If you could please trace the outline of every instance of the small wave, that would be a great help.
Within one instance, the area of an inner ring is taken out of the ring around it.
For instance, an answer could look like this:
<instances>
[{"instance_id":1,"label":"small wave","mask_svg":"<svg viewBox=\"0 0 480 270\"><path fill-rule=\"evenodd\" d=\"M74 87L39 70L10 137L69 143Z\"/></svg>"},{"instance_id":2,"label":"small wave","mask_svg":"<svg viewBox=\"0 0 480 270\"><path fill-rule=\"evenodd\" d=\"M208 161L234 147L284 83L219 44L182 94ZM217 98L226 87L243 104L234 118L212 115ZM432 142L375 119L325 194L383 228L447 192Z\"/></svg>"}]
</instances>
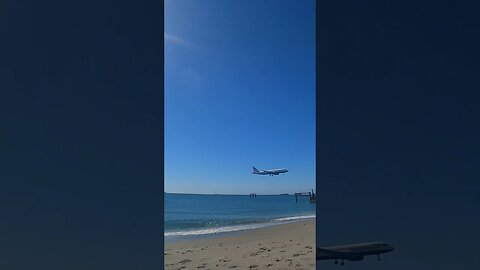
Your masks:
<instances>
[{"instance_id":1,"label":"small wave","mask_svg":"<svg viewBox=\"0 0 480 270\"><path fill-rule=\"evenodd\" d=\"M163 233L165 237L175 237L196 236L212 234L232 232L261 228L276 225L288 223L304 219L315 218L315 215L306 215L302 216L298 216L279 218L273 220L269 222L248 224L241 225L227 226L211 228L200 229L179 231L167 232Z\"/></svg>"},{"instance_id":2,"label":"small wave","mask_svg":"<svg viewBox=\"0 0 480 270\"><path fill-rule=\"evenodd\" d=\"M302 216L298 216L288 217L273 219L276 221L291 221L303 219L315 218L317 216L315 215L306 215Z\"/></svg>"},{"instance_id":3,"label":"small wave","mask_svg":"<svg viewBox=\"0 0 480 270\"><path fill-rule=\"evenodd\" d=\"M166 237L171 236L189 236L202 235L219 233L230 232L252 229L265 227L273 224L269 224L265 223L263 224L254 224L235 226L230 226L213 228L203 229L185 231L167 232L164 234Z\"/></svg>"}]
</instances>

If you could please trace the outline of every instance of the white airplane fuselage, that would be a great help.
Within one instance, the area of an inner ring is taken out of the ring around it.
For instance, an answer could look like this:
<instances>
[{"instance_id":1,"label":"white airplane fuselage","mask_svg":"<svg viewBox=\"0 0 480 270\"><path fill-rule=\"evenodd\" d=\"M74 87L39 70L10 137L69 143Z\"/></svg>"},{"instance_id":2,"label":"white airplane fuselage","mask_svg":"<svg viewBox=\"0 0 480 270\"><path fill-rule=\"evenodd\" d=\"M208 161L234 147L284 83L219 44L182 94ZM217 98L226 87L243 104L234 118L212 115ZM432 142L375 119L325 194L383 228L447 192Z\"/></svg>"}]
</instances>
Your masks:
<instances>
[{"instance_id":1,"label":"white airplane fuselage","mask_svg":"<svg viewBox=\"0 0 480 270\"><path fill-rule=\"evenodd\" d=\"M287 171L289 170L284 168L280 169L262 170L259 170L254 167L253 168L253 174L262 175L269 175L271 176L289 172Z\"/></svg>"}]
</instances>

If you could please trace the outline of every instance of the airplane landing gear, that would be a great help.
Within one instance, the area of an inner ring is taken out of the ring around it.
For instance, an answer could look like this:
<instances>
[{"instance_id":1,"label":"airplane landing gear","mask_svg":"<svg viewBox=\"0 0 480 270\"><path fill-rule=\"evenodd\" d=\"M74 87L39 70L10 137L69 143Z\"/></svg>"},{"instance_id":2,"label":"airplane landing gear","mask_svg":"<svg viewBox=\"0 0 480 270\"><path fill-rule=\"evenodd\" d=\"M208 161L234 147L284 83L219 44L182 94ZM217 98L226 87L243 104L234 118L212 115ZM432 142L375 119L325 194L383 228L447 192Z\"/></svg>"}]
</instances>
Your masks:
<instances>
[{"instance_id":1,"label":"airplane landing gear","mask_svg":"<svg viewBox=\"0 0 480 270\"><path fill-rule=\"evenodd\" d=\"M340 265L344 266L343 265L345 264L343 258L340 263Z\"/></svg>"},{"instance_id":2,"label":"airplane landing gear","mask_svg":"<svg viewBox=\"0 0 480 270\"><path fill-rule=\"evenodd\" d=\"M334 264L338 264L338 260L336 260L335 259Z\"/></svg>"},{"instance_id":3,"label":"airplane landing gear","mask_svg":"<svg viewBox=\"0 0 480 270\"><path fill-rule=\"evenodd\" d=\"M381 261L381 258L379 254L377 254L377 260L380 261Z\"/></svg>"}]
</instances>

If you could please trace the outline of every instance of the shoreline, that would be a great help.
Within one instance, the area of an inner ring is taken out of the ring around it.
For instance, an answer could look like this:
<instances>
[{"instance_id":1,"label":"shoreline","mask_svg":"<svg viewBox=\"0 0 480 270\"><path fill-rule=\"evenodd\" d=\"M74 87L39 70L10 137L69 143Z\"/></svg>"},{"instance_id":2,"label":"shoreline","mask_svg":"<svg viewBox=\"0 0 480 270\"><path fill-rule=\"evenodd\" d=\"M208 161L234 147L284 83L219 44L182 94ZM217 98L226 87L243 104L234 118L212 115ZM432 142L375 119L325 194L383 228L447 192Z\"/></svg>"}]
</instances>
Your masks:
<instances>
[{"instance_id":1,"label":"shoreline","mask_svg":"<svg viewBox=\"0 0 480 270\"><path fill-rule=\"evenodd\" d=\"M174 242L169 241L165 242L165 269L282 269L315 269L315 218L306 218L304 219L265 227L232 232L228 232L217 235L191 239L182 239Z\"/></svg>"},{"instance_id":2,"label":"shoreline","mask_svg":"<svg viewBox=\"0 0 480 270\"><path fill-rule=\"evenodd\" d=\"M245 224L241 225L237 225L225 226L217 228L212 228L194 229L190 231L174 231L164 232L164 243L172 243L182 241L187 241L199 239L205 239L212 238L223 237L227 236L231 234L236 234L269 227L298 222L315 219L315 214L311 214L312 215L292 216L293 217L278 218L268 222ZM170 235L176 233L186 233L185 234L174 235ZM212 229L216 230L218 231L212 231ZM165 235L168 233L169 235Z\"/></svg>"}]
</instances>

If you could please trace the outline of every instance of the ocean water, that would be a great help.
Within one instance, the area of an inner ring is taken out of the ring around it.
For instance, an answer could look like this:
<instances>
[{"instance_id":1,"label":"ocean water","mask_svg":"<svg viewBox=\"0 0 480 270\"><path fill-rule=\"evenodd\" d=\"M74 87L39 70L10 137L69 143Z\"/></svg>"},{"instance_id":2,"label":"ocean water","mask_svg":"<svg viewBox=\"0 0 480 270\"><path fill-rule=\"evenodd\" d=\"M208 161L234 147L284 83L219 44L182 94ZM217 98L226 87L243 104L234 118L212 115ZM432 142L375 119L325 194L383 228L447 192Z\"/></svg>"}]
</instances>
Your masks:
<instances>
[{"instance_id":1,"label":"ocean water","mask_svg":"<svg viewBox=\"0 0 480 270\"><path fill-rule=\"evenodd\" d=\"M257 195L257 197L252 198L247 195L208 195L186 194L174 194L166 193L164 197L164 208L165 218L164 223L165 229L164 234L166 240L173 239L197 236L206 236L221 233L232 232L264 227L279 224L291 222L303 219L315 217L315 204L309 202L308 197L299 197L296 204L294 195Z\"/></svg>"}]
</instances>

